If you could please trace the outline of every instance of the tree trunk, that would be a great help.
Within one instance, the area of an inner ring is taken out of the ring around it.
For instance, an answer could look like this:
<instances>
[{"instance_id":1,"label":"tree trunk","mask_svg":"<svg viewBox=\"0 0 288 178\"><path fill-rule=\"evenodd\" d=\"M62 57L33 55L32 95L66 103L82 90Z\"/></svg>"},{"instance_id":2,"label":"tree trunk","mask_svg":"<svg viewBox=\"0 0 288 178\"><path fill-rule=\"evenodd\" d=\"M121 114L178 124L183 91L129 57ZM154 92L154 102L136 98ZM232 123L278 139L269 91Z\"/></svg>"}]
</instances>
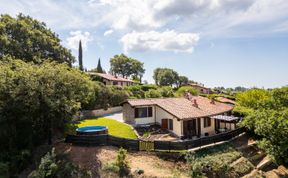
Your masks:
<instances>
[{"instance_id":1,"label":"tree trunk","mask_svg":"<svg viewBox=\"0 0 288 178\"><path fill-rule=\"evenodd\" d=\"M48 121L47 136L48 145L51 145L52 143L52 125L50 117L47 121Z\"/></svg>"}]
</instances>

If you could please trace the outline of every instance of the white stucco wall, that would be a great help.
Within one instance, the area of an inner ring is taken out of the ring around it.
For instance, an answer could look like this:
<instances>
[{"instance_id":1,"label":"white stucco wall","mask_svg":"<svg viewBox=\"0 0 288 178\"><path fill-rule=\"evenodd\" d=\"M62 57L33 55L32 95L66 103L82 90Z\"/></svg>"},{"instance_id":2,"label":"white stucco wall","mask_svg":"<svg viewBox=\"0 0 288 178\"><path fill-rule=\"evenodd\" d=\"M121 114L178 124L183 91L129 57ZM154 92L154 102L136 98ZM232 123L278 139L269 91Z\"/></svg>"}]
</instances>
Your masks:
<instances>
[{"instance_id":1,"label":"white stucco wall","mask_svg":"<svg viewBox=\"0 0 288 178\"><path fill-rule=\"evenodd\" d=\"M119 81L116 81L117 85L116 86L129 86L134 84L131 82L121 81L123 82ZM103 82L107 83L105 84L108 85L113 85L113 81L107 80L108 79L103 79ZM122 85L121 84L122 82Z\"/></svg>"},{"instance_id":2,"label":"white stucco wall","mask_svg":"<svg viewBox=\"0 0 288 178\"><path fill-rule=\"evenodd\" d=\"M135 108L139 108L152 107L152 117L139 118L135 118L135 124L140 124L138 125L143 124L154 124L155 122L155 106L140 106L142 107L137 107L133 108L135 111Z\"/></svg>"},{"instance_id":3,"label":"white stucco wall","mask_svg":"<svg viewBox=\"0 0 288 178\"><path fill-rule=\"evenodd\" d=\"M135 124L139 125L144 124L154 124L155 122L154 118L152 117L147 117L145 118L135 118Z\"/></svg>"},{"instance_id":4,"label":"white stucco wall","mask_svg":"<svg viewBox=\"0 0 288 178\"><path fill-rule=\"evenodd\" d=\"M135 118L135 108L147 107L151 107L151 106L132 107L127 103L126 102L123 106L123 118L125 122L129 122L133 123L137 125L146 124L150 124L159 123L157 124L161 125L161 120L164 119L172 119L173 121L173 130L170 130L174 133L179 136L182 136L182 127L183 123L180 119L179 121L172 115L161 108L157 106L152 106L152 113L152 117L140 118Z\"/></svg>"},{"instance_id":5,"label":"white stucco wall","mask_svg":"<svg viewBox=\"0 0 288 178\"><path fill-rule=\"evenodd\" d=\"M204 118L201 118L201 136L205 136L205 133L209 133L209 135L211 135L215 134L215 119L211 118L211 126L209 127L204 127Z\"/></svg>"},{"instance_id":6,"label":"white stucco wall","mask_svg":"<svg viewBox=\"0 0 288 178\"><path fill-rule=\"evenodd\" d=\"M176 118L172 115L161 108L157 106L156 107L156 122L160 124L161 126L161 120L164 119L173 119L173 130L170 131L174 132L176 135L181 136L182 136L182 122L180 119L178 122L177 118Z\"/></svg>"}]
</instances>

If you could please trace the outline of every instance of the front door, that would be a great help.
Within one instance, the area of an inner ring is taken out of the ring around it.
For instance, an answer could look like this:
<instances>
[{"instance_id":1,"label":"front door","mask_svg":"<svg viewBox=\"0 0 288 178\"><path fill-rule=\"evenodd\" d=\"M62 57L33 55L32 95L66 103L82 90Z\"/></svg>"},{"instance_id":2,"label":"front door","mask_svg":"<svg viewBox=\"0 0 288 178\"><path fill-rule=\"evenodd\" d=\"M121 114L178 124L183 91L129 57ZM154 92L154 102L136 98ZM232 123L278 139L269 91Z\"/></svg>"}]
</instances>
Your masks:
<instances>
[{"instance_id":1,"label":"front door","mask_svg":"<svg viewBox=\"0 0 288 178\"><path fill-rule=\"evenodd\" d=\"M183 123L183 129L184 135L186 138L190 138L190 140L193 136L197 136L197 120L195 119L191 120L185 121Z\"/></svg>"},{"instance_id":2,"label":"front door","mask_svg":"<svg viewBox=\"0 0 288 178\"><path fill-rule=\"evenodd\" d=\"M161 122L161 127L164 129L168 129L168 119L162 119Z\"/></svg>"},{"instance_id":3,"label":"front door","mask_svg":"<svg viewBox=\"0 0 288 178\"><path fill-rule=\"evenodd\" d=\"M192 119L194 120L189 120L188 123L188 127L189 135L192 136L196 136L196 119Z\"/></svg>"}]
</instances>

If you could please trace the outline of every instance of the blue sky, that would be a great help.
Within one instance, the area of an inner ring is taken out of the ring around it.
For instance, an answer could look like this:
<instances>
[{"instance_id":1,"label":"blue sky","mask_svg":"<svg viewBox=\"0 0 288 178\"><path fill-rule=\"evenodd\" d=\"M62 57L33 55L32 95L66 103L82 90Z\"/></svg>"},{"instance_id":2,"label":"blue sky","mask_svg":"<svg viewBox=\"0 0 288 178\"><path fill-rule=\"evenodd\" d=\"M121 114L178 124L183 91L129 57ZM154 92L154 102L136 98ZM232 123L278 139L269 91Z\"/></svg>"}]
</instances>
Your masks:
<instances>
[{"instance_id":1,"label":"blue sky","mask_svg":"<svg viewBox=\"0 0 288 178\"><path fill-rule=\"evenodd\" d=\"M221 86L230 87L242 86L249 87L263 87L267 88L288 85L288 0L282 0L158 0L79 0L75 1L69 0L0 0L0 14L6 13L14 16L21 12L45 22L47 26L57 33L61 39L63 45L72 50L73 55L77 57L78 40L82 40L84 51L84 66L89 69L96 67L99 56L105 70L109 70L109 59L116 54L124 53L145 63L146 72L143 79L152 83L153 70L158 67L167 67L172 68L182 75L188 76L192 80L200 82L209 87Z\"/></svg>"}]
</instances>

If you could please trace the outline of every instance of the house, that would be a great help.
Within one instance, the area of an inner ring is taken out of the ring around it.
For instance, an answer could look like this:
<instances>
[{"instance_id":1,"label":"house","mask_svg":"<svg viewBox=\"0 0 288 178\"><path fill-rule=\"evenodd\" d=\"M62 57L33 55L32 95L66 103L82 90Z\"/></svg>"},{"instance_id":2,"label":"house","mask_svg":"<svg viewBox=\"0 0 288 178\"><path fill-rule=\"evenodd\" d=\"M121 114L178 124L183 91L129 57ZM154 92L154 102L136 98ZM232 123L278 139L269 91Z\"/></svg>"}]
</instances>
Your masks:
<instances>
[{"instance_id":1,"label":"house","mask_svg":"<svg viewBox=\"0 0 288 178\"><path fill-rule=\"evenodd\" d=\"M215 99L220 102L229 104L234 105L237 103L233 100L223 97L219 97L215 98Z\"/></svg>"},{"instance_id":2,"label":"house","mask_svg":"<svg viewBox=\"0 0 288 178\"><path fill-rule=\"evenodd\" d=\"M136 125L134 126L145 124L159 124L162 128L167 129L176 135L181 138L192 138L213 135L222 132L233 130L237 127L236 124L239 118L230 115L234 106L228 104L222 103L199 96L189 96L189 97L177 98L169 98L147 99L130 99L122 103L123 107L123 117L124 121Z\"/></svg>"},{"instance_id":3,"label":"house","mask_svg":"<svg viewBox=\"0 0 288 178\"><path fill-rule=\"evenodd\" d=\"M211 94L212 93L210 88L204 87L204 85L196 84L188 84L188 86L190 86L197 90L202 94Z\"/></svg>"},{"instance_id":4,"label":"house","mask_svg":"<svg viewBox=\"0 0 288 178\"><path fill-rule=\"evenodd\" d=\"M104 73L100 73L88 72L88 75L92 76L96 77L95 76L99 78L101 82L102 82L106 85L121 86L127 86L134 85L135 82L131 80L114 75Z\"/></svg>"}]
</instances>

